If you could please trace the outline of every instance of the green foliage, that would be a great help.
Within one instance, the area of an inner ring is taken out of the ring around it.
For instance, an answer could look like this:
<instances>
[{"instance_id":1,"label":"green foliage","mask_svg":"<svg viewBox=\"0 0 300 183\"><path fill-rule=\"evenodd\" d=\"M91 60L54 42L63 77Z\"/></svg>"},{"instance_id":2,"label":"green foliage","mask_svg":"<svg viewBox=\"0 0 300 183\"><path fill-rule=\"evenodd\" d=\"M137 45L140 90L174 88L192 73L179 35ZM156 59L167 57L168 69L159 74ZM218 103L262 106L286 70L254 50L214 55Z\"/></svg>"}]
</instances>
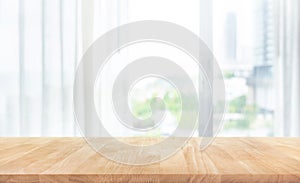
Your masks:
<instances>
[{"instance_id":1,"label":"green foliage","mask_svg":"<svg viewBox=\"0 0 300 183\"><path fill-rule=\"evenodd\" d=\"M141 119L146 119L150 117L151 115L151 110L150 106L151 100L147 99L149 100L143 101L145 102L141 102L133 101L132 104L132 109L133 115Z\"/></svg>"},{"instance_id":2,"label":"green foliage","mask_svg":"<svg viewBox=\"0 0 300 183\"><path fill-rule=\"evenodd\" d=\"M234 99L229 103L228 110L229 113L233 113L242 114L240 119L232 120L225 124L225 129L235 128L242 129L246 129L250 128L251 124L252 123L253 123L256 118L257 112L257 106L254 104L247 104L247 97L244 95Z\"/></svg>"},{"instance_id":3,"label":"green foliage","mask_svg":"<svg viewBox=\"0 0 300 183\"><path fill-rule=\"evenodd\" d=\"M223 74L224 78L226 79L230 79L234 77L235 77L234 73L229 71L225 71Z\"/></svg>"},{"instance_id":4,"label":"green foliage","mask_svg":"<svg viewBox=\"0 0 300 183\"><path fill-rule=\"evenodd\" d=\"M178 119L180 117L181 103L180 98L176 91L168 91L164 96L164 101L166 105L167 111L168 109L171 113L173 115Z\"/></svg>"},{"instance_id":5,"label":"green foliage","mask_svg":"<svg viewBox=\"0 0 300 183\"><path fill-rule=\"evenodd\" d=\"M232 113L242 113L246 105L246 96L244 95L239 97L238 97L234 99L231 101L230 102L228 108L229 112Z\"/></svg>"},{"instance_id":6,"label":"green foliage","mask_svg":"<svg viewBox=\"0 0 300 183\"><path fill-rule=\"evenodd\" d=\"M152 95L151 97L144 101L134 101L130 104L132 104L132 111L135 116L141 119L146 119L150 117L151 115L151 109L150 104L154 101L152 100L156 100L157 95ZM180 98L176 90L170 90L172 91L167 91L163 98L167 110L178 119L180 116L181 105Z\"/></svg>"},{"instance_id":7,"label":"green foliage","mask_svg":"<svg viewBox=\"0 0 300 183\"><path fill-rule=\"evenodd\" d=\"M228 121L225 125L224 129L233 129L231 128L240 129L249 129L256 118L258 107L254 104L247 104L247 97L244 95L234 99L229 102L228 109L228 113L240 114L241 118L233 120ZM163 98L167 110L178 120L180 119L181 103L180 98L176 90L171 90L166 92ZM141 119L148 119L151 115L151 109L150 105L158 96L154 95L144 101L132 101L132 108L133 114L137 117ZM188 96L185 96L185 100L189 100Z\"/></svg>"}]
</instances>

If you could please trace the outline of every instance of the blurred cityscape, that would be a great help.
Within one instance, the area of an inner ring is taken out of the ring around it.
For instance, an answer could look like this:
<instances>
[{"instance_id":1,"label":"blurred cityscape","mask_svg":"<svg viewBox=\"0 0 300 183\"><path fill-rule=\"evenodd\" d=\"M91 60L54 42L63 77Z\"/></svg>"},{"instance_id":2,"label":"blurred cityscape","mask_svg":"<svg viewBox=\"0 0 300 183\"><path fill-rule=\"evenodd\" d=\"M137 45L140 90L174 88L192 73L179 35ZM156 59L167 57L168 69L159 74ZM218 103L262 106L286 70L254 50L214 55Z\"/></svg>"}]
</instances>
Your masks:
<instances>
[{"instance_id":1,"label":"blurred cityscape","mask_svg":"<svg viewBox=\"0 0 300 183\"><path fill-rule=\"evenodd\" d=\"M275 39L275 27L273 5L272 0L255 0L250 2L246 1L241 2L235 1L237 4L230 7L238 7L225 13L224 34L225 39L223 48L216 48L223 51L222 62L224 75L227 91L227 97L228 105L224 129L221 135L256 136L273 136L274 106L274 102L275 98L273 85L274 79ZM248 5L248 9L241 8ZM243 2L247 5L242 5ZM250 29L247 31L244 29Z\"/></svg>"},{"instance_id":2,"label":"blurred cityscape","mask_svg":"<svg viewBox=\"0 0 300 183\"><path fill-rule=\"evenodd\" d=\"M274 78L275 38L275 26L272 0L236 1L230 1L214 0L214 16L213 51L222 69L225 82L227 106L226 113L224 117L224 128L221 132L220 136L271 136L274 134L273 129L274 117L275 95L273 86ZM139 93L149 92L150 88L155 90L164 91L163 97L169 110L169 118L164 121L175 121L179 118L180 104L179 98L172 89L159 89L159 83L162 84L159 80L154 80L144 87L144 91ZM148 104L151 103L151 99L155 98L157 94L152 92L147 99L142 100L139 96L140 101L133 101L134 105L132 109L136 116L142 118L151 115L151 111ZM168 130L160 133L167 134Z\"/></svg>"}]
</instances>

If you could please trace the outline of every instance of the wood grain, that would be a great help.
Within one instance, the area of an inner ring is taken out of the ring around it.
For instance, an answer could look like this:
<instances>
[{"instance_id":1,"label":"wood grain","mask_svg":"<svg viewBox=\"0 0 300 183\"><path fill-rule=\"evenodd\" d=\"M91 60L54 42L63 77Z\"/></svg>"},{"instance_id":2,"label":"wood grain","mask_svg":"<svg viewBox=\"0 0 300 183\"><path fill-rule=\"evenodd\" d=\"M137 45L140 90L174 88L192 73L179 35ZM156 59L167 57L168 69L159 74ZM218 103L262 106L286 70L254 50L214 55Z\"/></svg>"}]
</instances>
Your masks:
<instances>
[{"instance_id":1,"label":"wood grain","mask_svg":"<svg viewBox=\"0 0 300 183\"><path fill-rule=\"evenodd\" d=\"M106 159L91 149L89 145L81 138L0 138L0 183L5 182L89 182L189 182L296 182L300 182L300 138L217 138L210 147L203 151L199 151L198 146L200 139L196 138L191 139L186 147L170 158L162 162L146 166L128 166L115 163Z\"/></svg>"}]
</instances>

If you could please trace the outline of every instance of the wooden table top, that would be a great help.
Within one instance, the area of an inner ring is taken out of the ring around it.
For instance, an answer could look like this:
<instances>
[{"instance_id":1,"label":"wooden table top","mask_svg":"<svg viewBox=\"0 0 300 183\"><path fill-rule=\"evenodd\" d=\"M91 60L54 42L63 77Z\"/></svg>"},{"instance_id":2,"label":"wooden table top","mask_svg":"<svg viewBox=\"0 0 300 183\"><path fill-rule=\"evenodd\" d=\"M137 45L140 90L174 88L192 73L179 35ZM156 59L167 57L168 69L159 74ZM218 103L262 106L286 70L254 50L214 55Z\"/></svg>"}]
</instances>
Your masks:
<instances>
[{"instance_id":1,"label":"wooden table top","mask_svg":"<svg viewBox=\"0 0 300 183\"><path fill-rule=\"evenodd\" d=\"M122 165L108 160L97 153L81 138L0 138L0 182L112 182L222 182L300 182L300 138L217 138L210 147L201 152L198 148L199 139L195 138L191 139L186 147L173 156L162 162L146 166L134 166Z\"/></svg>"}]
</instances>

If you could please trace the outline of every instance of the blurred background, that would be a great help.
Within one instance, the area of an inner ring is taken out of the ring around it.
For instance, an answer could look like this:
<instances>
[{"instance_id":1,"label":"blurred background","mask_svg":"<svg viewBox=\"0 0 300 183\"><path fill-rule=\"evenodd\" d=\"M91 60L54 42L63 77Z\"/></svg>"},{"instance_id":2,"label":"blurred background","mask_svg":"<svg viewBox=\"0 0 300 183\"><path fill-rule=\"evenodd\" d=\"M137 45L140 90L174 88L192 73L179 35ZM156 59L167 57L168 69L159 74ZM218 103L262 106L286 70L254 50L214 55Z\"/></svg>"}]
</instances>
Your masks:
<instances>
[{"instance_id":1,"label":"blurred background","mask_svg":"<svg viewBox=\"0 0 300 183\"><path fill-rule=\"evenodd\" d=\"M201 37L212 51L216 58L222 70L225 83L227 104L224 119L224 126L218 136L300 136L300 0L192 0L188 1L178 0L113 0L109 1L101 0L0 0L0 136L80 136L80 132L74 124L72 97L74 73L82 55L91 43L104 33L113 28L126 23L141 20L163 20L178 24L185 27ZM139 118L144 119L151 115L150 103L155 97L161 96L167 105L166 127L157 132L158 136L167 133L176 126L180 113L180 98L175 89L167 83L157 78L150 78L141 83L137 83L130 96L129 105L134 115ZM160 47L149 45L143 49L139 49L138 54L143 55ZM174 50L165 48L164 54L175 56ZM183 58L180 64L188 65Z\"/></svg>"}]
</instances>

